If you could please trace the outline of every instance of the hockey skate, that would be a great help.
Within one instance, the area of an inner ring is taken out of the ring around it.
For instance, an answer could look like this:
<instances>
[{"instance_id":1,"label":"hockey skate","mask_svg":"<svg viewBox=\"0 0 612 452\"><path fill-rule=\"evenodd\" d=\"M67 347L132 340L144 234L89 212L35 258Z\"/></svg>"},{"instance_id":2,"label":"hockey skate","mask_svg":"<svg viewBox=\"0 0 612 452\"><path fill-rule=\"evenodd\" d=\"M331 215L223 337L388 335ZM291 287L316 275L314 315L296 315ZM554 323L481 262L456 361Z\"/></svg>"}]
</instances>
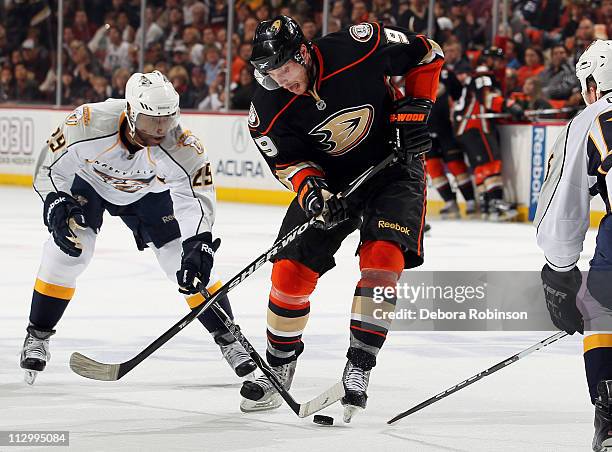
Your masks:
<instances>
[{"instance_id":1,"label":"hockey skate","mask_svg":"<svg viewBox=\"0 0 612 452\"><path fill-rule=\"evenodd\" d=\"M465 208L465 214L466 218L471 219L475 219L477 215L477 208L476 201L474 200L468 200L470 201L466 201Z\"/></svg>"},{"instance_id":2,"label":"hockey skate","mask_svg":"<svg viewBox=\"0 0 612 452\"><path fill-rule=\"evenodd\" d=\"M241 411L246 412L251 412L269 410L277 408L282 404L283 399L265 375L262 375L254 381L245 381L240 392L243 397L240 406ZM295 360L290 363L275 367L271 367L285 389L290 389L295 372L297 361Z\"/></svg>"},{"instance_id":3,"label":"hockey skate","mask_svg":"<svg viewBox=\"0 0 612 452\"><path fill-rule=\"evenodd\" d=\"M49 339L55 332L55 330L41 330L31 325L27 327L27 333L21 353L20 362L20 367L25 369L24 381L28 384L33 385L37 376L38 372L43 371L48 361L50 361L49 343Z\"/></svg>"},{"instance_id":4,"label":"hockey skate","mask_svg":"<svg viewBox=\"0 0 612 452\"><path fill-rule=\"evenodd\" d=\"M445 203L444 207L440 211L440 215L441 219L460 219L460 211L456 201L452 200Z\"/></svg>"},{"instance_id":5,"label":"hockey skate","mask_svg":"<svg viewBox=\"0 0 612 452\"><path fill-rule=\"evenodd\" d=\"M219 334L214 337L215 342L220 348L223 357L239 378L248 378L254 372L257 367L255 363L240 343L228 332L224 334Z\"/></svg>"},{"instance_id":6,"label":"hockey skate","mask_svg":"<svg viewBox=\"0 0 612 452\"><path fill-rule=\"evenodd\" d=\"M595 404L595 414L594 423L595 431L592 446L593 451L598 452L612 452L612 410L610 406L610 399L612 395L612 380L605 380L598 383L597 389L599 396Z\"/></svg>"},{"instance_id":7,"label":"hockey skate","mask_svg":"<svg viewBox=\"0 0 612 452\"><path fill-rule=\"evenodd\" d=\"M353 348L350 348L348 354L349 358L345 366L342 378L345 394L341 401L344 408L343 422L350 423L354 415L358 412L366 408L367 400L367 391L371 369L375 364L375 357L365 351Z\"/></svg>"},{"instance_id":8,"label":"hockey skate","mask_svg":"<svg viewBox=\"0 0 612 452\"><path fill-rule=\"evenodd\" d=\"M495 222L505 222L514 220L518 216L518 212L515 207L510 203L499 199L495 199L490 202L488 220Z\"/></svg>"}]
</instances>

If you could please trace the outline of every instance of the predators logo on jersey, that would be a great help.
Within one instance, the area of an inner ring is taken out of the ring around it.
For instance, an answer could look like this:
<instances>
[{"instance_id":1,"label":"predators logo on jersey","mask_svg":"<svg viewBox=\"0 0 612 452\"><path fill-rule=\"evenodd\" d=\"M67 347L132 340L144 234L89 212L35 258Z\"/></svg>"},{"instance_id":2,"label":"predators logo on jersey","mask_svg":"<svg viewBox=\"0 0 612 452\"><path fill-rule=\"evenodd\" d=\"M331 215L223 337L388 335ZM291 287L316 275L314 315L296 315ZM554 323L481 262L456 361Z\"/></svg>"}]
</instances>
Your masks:
<instances>
[{"instance_id":1,"label":"predators logo on jersey","mask_svg":"<svg viewBox=\"0 0 612 452\"><path fill-rule=\"evenodd\" d=\"M112 176L102 172L95 168L93 168L94 173L100 177L104 182L112 186L116 189L120 191L130 193L134 193L144 188L149 186L156 176L151 177L146 179L139 179L121 178Z\"/></svg>"},{"instance_id":2,"label":"predators logo on jersey","mask_svg":"<svg viewBox=\"0 0 612 452\"><path fill-rule=\"evenodd\" d=\"M347 108L342 110L329 117L312 129L309 133L318 139L324 147L325 152L333 156L337 156L345 154L355 147L366 138L369 133L373 121L374 111L372 105L368 104L362 106Z\"/></svg>"}]
</instances>

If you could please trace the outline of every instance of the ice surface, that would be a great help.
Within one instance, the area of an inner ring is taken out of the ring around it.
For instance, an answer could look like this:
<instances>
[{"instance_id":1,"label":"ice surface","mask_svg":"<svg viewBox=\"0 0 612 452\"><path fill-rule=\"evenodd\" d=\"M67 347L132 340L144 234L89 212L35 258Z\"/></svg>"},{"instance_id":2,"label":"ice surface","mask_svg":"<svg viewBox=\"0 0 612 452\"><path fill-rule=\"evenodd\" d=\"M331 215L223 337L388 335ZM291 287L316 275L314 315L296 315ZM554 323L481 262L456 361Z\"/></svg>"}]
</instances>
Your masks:
<instances>
[{"instance_id":1,"label":"ice surface","mask_svg":"<svg viewBox=\"0 0 612 452\"><path fill-rule=\"evenodd\" d=\"M109 363L130 358L186 313L186 304L161 272L151 251L137 252L131 234L118 219L106 216L93 262L79 280L76 294L51 341L52 361L33 387L26 387L17 358L25 332L33 282L38 267L42 243L48 236L40 218L40 199L29 189L2 188L0 227L0 430L69 430L71 451L164 451L177 450L222 451L312 451L317 450L392 451L590 451L593 409L588 400L579 337L567 338L389 427L385 423L390 417L546 337L549 333L391 333L372 375L367 410L345 427L339 403L321 412L336 419L334 427L315 426L310 419L298 419L286 406L274 412L245 415L239 411L239 382L222 360L217 348L198 322L192 324L136 369L116 383L86 380L71 372L67 363L74 350ZM311 317L304 338L306 349L300 360L292 392L298 400L307 401L339 379L345 360L351 299L358 276L358 262L354 255L357 237L350 236L337 255L337 267L321 280L312 298ZM543 260L530 225L432 221L433 230L425 242L426 264L420 268L430 270L540 269ZM226 280L272 244L284 210L274 207L220 203L215 232L224 240L217 258L219 275ZM271 266L265 265L230 294L238 324L262 354L264 350L265 316ZM595 231L589 231L581 266L584 270L594 247Z\"/></svg>"}]
</instances>

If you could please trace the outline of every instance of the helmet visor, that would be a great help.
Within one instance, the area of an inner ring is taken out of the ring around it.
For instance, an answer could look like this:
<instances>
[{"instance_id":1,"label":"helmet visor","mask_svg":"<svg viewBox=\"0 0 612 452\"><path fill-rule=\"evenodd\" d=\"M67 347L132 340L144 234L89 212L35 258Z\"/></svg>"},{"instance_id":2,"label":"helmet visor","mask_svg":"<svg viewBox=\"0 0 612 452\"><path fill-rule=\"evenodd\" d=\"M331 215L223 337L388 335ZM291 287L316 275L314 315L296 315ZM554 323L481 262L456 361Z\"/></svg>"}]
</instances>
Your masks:
<instances>
[{"instance_id":1,"label":"helmet visor","mask_svg":"<svg viewBox=\"0 0 612 452\"><path fill-rule=\"evenodd\" d=\"M175 114L164 116L154 116L139 114L136 119L135 128L139 133L155 137L165 137L169 131L175 128L178 124L180 115L177 111Z\"/></svg>"}]
</instances>

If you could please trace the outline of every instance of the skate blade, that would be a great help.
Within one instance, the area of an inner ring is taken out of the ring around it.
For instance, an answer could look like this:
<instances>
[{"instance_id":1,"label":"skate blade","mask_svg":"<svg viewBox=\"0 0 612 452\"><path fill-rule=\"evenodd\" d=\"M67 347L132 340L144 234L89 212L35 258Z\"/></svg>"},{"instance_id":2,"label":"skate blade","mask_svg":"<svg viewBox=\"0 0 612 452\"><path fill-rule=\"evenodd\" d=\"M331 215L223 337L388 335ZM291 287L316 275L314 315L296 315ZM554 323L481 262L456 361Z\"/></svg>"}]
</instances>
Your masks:
<instances>
[{"instance_id":1,"label":"skate blade","mask_svg":"<svg viewBox=\"0 0 612 452\"><path fill-rule=\"evenodd\" d=\"M269 398L265 401L254 401L249 399L243 398L240 405L240 410L245 413L263 411L267 411L275 409L282 405L282 399L279 394L274 394Z\"/></svg>"},{"instance_id":2,"label":"skate blade","mask_svg":"<svg viewBox=\"0 0 612 452\"><path fill-rule=\"evenodd\" d=\"M38 372L39 371L30 370L26 370L24 374L24 381L29 385L33 385L36 379Z\"/></svg>"},{"instance_id":3,"label":"skate blade","mask_svg":"<svg viewBox=\"0 0 612 452\"><path fill-rule=\"evenodd\" d=\"M352 405L345 405L344 407L343 420L344 423L350 423L354 415L361 411L365 409L360 407Z\"/></svg>"}]
</instances>

